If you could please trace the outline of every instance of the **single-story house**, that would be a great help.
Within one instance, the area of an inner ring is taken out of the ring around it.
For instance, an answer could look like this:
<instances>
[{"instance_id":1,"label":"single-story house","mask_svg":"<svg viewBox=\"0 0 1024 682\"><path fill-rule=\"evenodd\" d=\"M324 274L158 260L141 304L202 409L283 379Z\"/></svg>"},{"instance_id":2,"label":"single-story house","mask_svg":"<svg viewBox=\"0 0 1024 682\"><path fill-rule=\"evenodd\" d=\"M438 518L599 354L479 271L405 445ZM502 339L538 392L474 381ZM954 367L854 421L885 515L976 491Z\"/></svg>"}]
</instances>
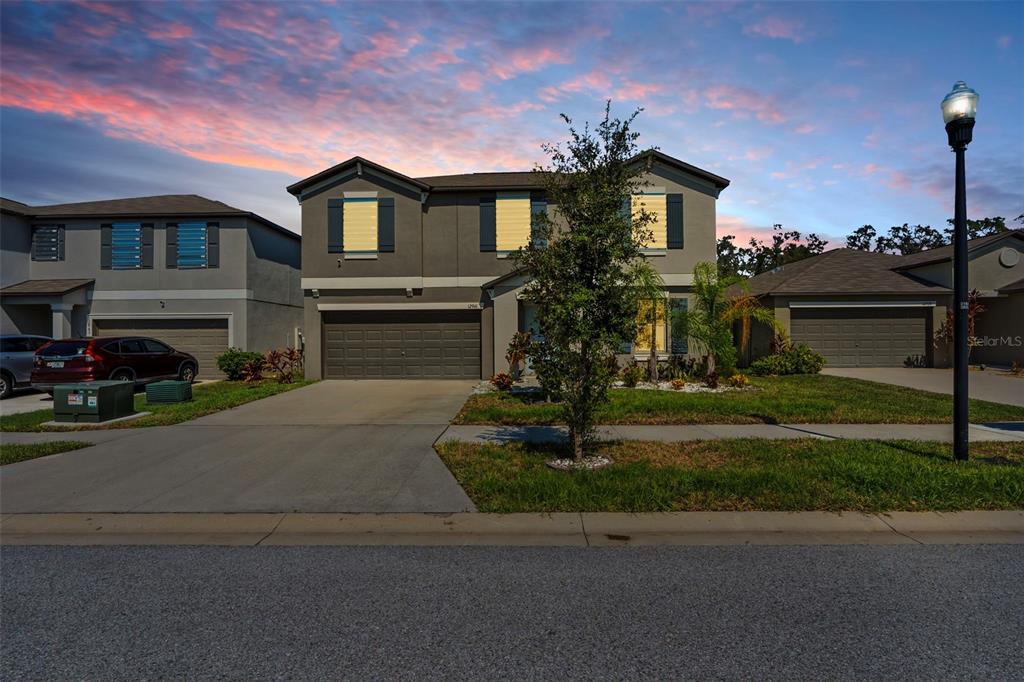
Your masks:
<instances>
[{"instance_id":1,"label":"single-story house","mask_svg":"<svg viewBox=\"0 0 1024 682\"><path fill-rule=\"evenodd\" d=\"M779 267L748 279L749 291L770 308L795 343L805 343L824 355L830 367L876 366L948 366L952 358L949 344L934 339L952 302L952 246L947 246L904 256L840 248ZM969 241L969 287L977 290L985 311L978 316L971 362L1008 366L1014 361L1024 364L1024 230L1012 230ZM741 349L741 365L770 352L771 332L766 326L754 324L748 345Z\"/></svg>"}]
</instances>

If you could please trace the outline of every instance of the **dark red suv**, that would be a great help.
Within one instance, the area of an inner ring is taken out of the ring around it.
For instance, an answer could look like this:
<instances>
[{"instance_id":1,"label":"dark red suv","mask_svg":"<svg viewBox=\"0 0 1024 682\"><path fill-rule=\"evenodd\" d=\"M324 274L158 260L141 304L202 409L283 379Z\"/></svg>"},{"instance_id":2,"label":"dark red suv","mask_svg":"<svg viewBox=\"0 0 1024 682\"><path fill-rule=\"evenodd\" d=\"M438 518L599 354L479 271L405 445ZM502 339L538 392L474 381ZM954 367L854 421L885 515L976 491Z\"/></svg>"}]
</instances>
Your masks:
<instances>
[{"instance_id":1,"label":"dark red suv","mask_svg":"<svg viewBox=\"0 0 1024 682\"><path fill-rule=\"evenodd\" d=\"M130 381L141 384L163 379L195 380L199 367L196 358L190 354L176 350L158 340L140 337L108 337L88 339L67 339L55 340L36 350L30 384L36 389L51 392L55 385L108 379Z\"/></svg>"}]
</instances>

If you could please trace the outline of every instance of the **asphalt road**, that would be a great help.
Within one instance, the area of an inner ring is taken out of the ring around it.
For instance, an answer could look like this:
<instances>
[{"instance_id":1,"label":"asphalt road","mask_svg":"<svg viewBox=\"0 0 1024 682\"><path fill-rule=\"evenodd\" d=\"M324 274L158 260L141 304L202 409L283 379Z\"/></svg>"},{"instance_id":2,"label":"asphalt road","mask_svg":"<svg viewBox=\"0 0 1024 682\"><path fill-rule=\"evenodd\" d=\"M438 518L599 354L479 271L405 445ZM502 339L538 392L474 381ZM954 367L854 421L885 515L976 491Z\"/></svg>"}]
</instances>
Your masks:
<instances>
[{"instance_id":1,"label":"asphalt road","mask_svg":"<svg viewBox=\"0 0 1024 682\"><path fill-rule=\"evenodd\" d=\"M833 546L624 549L409 548L3 547L2 557L2 680L29 679L517 679L1024 679L1024 546Z\"/></svg>"}]
</instances>

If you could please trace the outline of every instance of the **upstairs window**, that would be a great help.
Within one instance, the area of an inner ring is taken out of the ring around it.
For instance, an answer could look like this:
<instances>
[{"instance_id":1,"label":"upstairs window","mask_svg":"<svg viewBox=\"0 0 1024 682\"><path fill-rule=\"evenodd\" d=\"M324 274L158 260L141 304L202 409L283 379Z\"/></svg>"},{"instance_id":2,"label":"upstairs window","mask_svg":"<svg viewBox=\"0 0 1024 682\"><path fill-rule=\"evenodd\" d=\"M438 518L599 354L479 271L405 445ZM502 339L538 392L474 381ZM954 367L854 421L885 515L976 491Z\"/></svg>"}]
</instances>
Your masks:
<instances>
[{"instance_id":1,"label":"upstairs window","mask_svg":"<svg viewBox=\"0 0 1024 682\"><path fill-rule=\"evenodd\" d=\"M142 267L142 225L138 223L112 223L111 228L111 269L138 269Z\"/></svg>"},{"instance_id":2,"label":"upstairs window","mask_svg":"<svg viewBox=\"0 0 1024 682\"><path fill-rule=\"evenodd\" d=\"M207 223L178 223L177 254L176 260L178 268L206 268L208 264L207 237Z\"/></svg>"},{"instance_id":3,"label":"upstairs window","mask_svg":"<svg viewBox=\"0 0 1024 682\"><path fill-rule=\"evenodd\" d=\"M33 261L64 261L64 225L41 225L33 227L32 232L31 256Z\"/></svg>"},{"instance_id":4,"label":"upstairs window","mask_svg":"<svg viewBox=\"0 0 1024 682\"><path fill-rule=\"evenodd\" d=\"M480 198L480 252L497 252L499 256L508 254L526 246L533 238L540 245L542 241L534 236L534 216L546 212L548 204L541 194L531 196L531 192L500 192Z\"/></svg>"},{"instance_id":5,"label":"upstairs window","mask_svg":"<svg viewBox=\"0 0 1024 682\"><path fill-rule=\"evenodd\" d=\"M627 199L623 198L623 213L637 214L643 209L655 219L646 225L646 231L652 232L652 239L642 246L649 251L660 251L668 249L682 249L684 240L683 227L683 194L669 194L663 191L650 191L635 194Z\"/></svg>"},{"instance_id":6,"label":"upstairs window","mask_svg":"<svg viewBox=\"0 0 1024 682\"><path fill-rule=\"evenodd\" d=\"M343 253L346 259L376 259L379 253L395 253L395 224L396 206L394 197L377 197L377 192L346 192L344 198L332 198L327 200L327 241L328 253Z\"/></svg>"},{"instance_id":7,"label":"upstairs window","mask_svg":"<svg viewBox=\"0 0 1024 682\"><path fill-rule=\"evenodd\" d=\"M667 211L666 192L652 192L631 195L631 215L636 215L643 211L650 213L654 220L646 224L646 230L652 233L653 239L643 246L649 249L663 250L667 248L666 215Z\"/></svg>"},{"instance_id":8,"label":"upstairs window","mask_svg":"<svg viewBox=\"0 0 1024 682\"><path fill-rule=\"evenodd\" d=\"M532 222L531 202L529 193L505 192L498 192L496 198L496 216L495 220L496 236L496 251L501 252L512 252L528 244L531 238Z\"/></svg>"},{"instance_id":9,"label":"upstairs window","mask_svg":"<svg viewBox=\"0 0 1024 682\"><path fill-rule=\"evenodd\" d=\"M342 243L344 254L377 254L378 240L378 199L374 197L345 197L343 208L344 213L343 218L344 230Z\"/></svg>"}]
</instances>

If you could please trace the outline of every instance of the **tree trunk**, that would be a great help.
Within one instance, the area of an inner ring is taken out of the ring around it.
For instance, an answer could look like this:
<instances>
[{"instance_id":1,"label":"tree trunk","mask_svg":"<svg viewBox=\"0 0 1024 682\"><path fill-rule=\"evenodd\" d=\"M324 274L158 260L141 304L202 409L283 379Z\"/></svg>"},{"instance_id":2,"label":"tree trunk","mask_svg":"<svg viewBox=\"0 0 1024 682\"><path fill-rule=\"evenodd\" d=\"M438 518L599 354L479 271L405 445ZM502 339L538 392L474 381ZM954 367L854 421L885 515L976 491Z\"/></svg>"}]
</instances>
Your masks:
<instances>
[{"instance_id":1,"label":"tree trunk","mask_svg":"<svg viewBox=\"0 0 1024 682\"><path fill-rule=\"evenodd\" d=\"M651 327L651 333L650 352L648 362L649 381L657 385L658 379L658 371L657 348L656 338L657 324L657 313L656 308L654 314Z\"/></svg>"},{"instance_id":2,"label":"tree trunk","mask_svg":"<svg viewBox=\"0 0 1024 682\"><path fill-rule=\"evenodd\" d=\"M716 370L716 359L714 353L710 353L706 356L707 358L707 375L713 374Z\"/></svg>"},{"instance_id":3,"label":"tree trunk","mask_svg":"<svg viewBox=\"0 0 1024 682\"><path fill-rule=\"evenodd\" d=\"M570 436L572 442L573 454L573 458L576 462L581 461L584 455L583 439L583 435L578 429L572 428Z\"/></svg>"}]
</instances>

